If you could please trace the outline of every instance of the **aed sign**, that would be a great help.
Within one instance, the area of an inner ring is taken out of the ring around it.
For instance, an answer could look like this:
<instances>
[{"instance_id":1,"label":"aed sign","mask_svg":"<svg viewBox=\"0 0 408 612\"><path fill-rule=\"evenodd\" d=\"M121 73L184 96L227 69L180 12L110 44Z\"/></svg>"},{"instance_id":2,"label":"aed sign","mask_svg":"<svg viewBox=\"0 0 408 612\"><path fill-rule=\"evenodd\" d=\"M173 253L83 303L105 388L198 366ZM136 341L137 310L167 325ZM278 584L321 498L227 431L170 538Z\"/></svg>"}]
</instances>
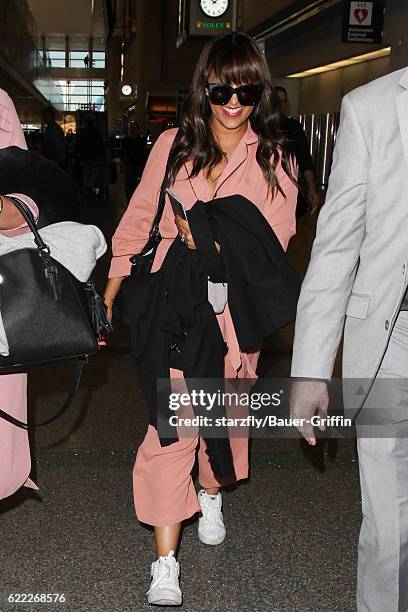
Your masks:
<instances>
[{"instance_id":1,"label":"aed sign","mask_svg":"<svg viewBox=\"0 0 408 612\"><path fill-rule=\"evenodd\" d=\"M344 4L342 42L367 43L373 43L378 44L382 42L383 38L383 27L385 7L385 0L360 1L352 0L345 0Z\"/></svg>"}]
</instances>

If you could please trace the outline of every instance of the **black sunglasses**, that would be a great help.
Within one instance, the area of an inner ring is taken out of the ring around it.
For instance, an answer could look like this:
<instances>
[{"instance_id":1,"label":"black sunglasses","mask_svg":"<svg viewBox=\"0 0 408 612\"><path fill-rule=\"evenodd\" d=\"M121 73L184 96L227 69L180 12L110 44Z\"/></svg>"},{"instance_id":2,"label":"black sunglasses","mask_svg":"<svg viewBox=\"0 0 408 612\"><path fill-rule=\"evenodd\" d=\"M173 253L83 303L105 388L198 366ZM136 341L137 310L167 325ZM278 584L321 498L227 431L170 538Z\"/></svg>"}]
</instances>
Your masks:
<instances>
[{"instance_id":1,"label":"black sunglasses","mask_svg":"<svg viewBox=\"0 0 408 612\"><path fill-rule=\"evenodd\" d=\"M243 106L254 106L259 102L262 92L262 87L257 84L249 84L234 88L230 84L207 83L207 87L209 91L210 102L215 105L226 105L231 99L234 93L237 94L239 103Z\"/></svg>"}]
</instances>

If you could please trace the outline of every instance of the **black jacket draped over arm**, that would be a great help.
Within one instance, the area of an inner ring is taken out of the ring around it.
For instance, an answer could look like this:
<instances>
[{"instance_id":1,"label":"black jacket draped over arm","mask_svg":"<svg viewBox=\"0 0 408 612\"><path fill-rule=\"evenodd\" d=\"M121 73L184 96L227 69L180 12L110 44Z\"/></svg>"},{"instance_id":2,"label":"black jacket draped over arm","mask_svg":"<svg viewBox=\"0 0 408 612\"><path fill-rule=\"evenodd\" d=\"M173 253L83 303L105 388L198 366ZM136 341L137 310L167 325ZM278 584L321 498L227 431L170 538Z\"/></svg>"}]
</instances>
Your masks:
<instances>
[{"instance_id":1,"label":"black jacket draped over arm","mask_svg":"<svg viewBox=\"0 0 408 612\"><path fill-rule=\"evenodd\" d=\"M182 369L190 391L204 382L187 379L205 379L205 390L212 393L220 389L224 375L224 357L227 350L215 314L208 300L207 285L208 277L215 282L228 281L228 303L241 351L248 351L260 345L264 339L295 319L300 284L274 231L256 206L239 194L206 202L197 201L188 212L188 219L197 250L189 250L179 238L175 239L158 271L145 277L138 287L132 317L132 352L146 397L151 409L150 423L158 427L162 445L169 444L177 440L177 429L172 427L172 435L162 436L158 424L166 421L166 431L171 431L167 421L172 413L169 407L170 382L169 368ZM207 437L202 429L213 471L220 478L227 478L234 474L227 429L217 428L217 438ZM214 240L221 246L220 253L215 249ZM218 416L223 413L223 407L218 407ZM157 379L163 379L158 386Z\"/></svg>"}]
</instances>

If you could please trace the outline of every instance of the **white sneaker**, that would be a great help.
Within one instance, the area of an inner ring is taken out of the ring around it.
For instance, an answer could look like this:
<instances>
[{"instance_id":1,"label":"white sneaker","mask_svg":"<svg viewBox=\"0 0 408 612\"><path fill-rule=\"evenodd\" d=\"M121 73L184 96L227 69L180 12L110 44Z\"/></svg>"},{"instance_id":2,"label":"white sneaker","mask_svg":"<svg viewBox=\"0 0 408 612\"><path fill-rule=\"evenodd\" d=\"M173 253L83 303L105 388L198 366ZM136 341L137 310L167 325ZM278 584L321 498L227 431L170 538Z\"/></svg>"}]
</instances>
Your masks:
<instances>
[{"instance_id":1,"label":"white sneaker","mask_svg":"<svg viewBox=\"0 0 408 612\"><path fill-rule=\"evenodd\" d=\"M155 562L151 566L151 586L147 593L148 597L148 603L152 605L171 606L180 606L182 602L182 594L179 585L179 581L180 567L174 556L174 551L170 551L168 555L164 557L162 556Z\"/></svg>"},{"instance_id":2,"label":"white sneaker","mask_svg":"<svg viewBox=\"0 0 408 612\"><path fill-rule=\"evenodd\" d=\"M209 545L216 545L220 544L224 541L226 534L226 529L223 521L222 508L222 498L221 493L214 495L209 495L205 490L201 489L198 494L198 499L201 509L202 515L199 519L198 534L200 541Z\"/></svg>"}]
</instances>

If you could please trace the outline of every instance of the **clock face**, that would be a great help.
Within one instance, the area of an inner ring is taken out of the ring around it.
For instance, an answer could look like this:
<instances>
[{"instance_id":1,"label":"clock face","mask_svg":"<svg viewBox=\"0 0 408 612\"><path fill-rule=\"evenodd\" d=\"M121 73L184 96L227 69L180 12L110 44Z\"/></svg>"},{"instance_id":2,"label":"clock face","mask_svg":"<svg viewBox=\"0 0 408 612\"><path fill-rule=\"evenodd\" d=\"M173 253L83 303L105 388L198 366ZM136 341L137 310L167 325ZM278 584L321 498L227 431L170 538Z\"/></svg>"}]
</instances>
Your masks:
<instances>
[{"instance_id":1,"label":"clock face","mask_svg":"<svg viewBox=\"0 0 408 612\"><path fill-rule=\"evenodd\" d=\"M218 18L222 16L227 10L229 6L229 0L200 0L200 6L202 10L206 16L214 18Z\"/></svg>"},{"instance_id":2,"label":"clock face","mask_svg":"<svg viewBox=\"0 0 408 612\"><path fill-rule=\"evenodd\" d=\"M130 85L126 84L124 85L123 85L121 90L123 95L128 96L132 93L132 87Z\"/></svg>"}]
</instances>

